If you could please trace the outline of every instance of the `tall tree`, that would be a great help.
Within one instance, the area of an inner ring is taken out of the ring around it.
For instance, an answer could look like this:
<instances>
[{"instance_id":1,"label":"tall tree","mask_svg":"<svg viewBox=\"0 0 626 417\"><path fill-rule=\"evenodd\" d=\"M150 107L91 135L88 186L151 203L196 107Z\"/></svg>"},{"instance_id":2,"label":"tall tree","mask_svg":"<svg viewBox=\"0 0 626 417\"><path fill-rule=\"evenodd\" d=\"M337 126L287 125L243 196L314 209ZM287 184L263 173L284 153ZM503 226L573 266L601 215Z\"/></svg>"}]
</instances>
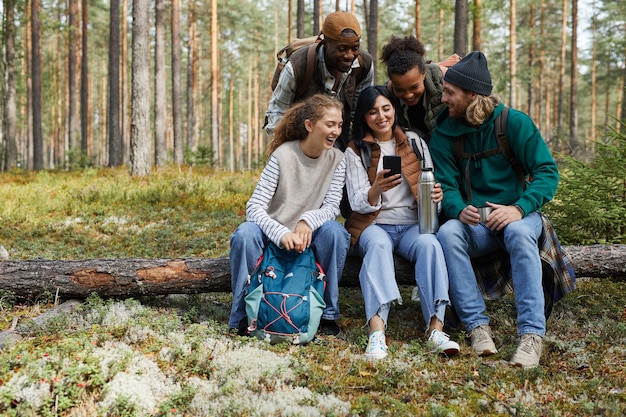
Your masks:
<instances>
[{"instance_id":1,"label":"tall tree","mask_svg":"<svg viewBox=\"0 0 626 417\"><path fill-rule=\"evenodd\" d=\"M4 145L4 153L3 170L9 170L17 167L17 114L16 91L15 66L15 39L16 29L14 20L15 14L16 0L3 0L3 29L4 51L4 71L5 73L3 94L4 98L3 107L3 115L2 134Z\"/></svg>"},{"instance_id":2,"label":"tall tree","mask_svg":"<svg viewBox=\"0 0 626 417\"><path fill-rule=\"evenodd\" d=\"M572 0L572 32L571 45L570 98L570 124L569 141L570 153L575 154L578 149L578 141L577 137L578 133L578 66L578 49L577 45L578 33L577 27L578 23L578 0Z\"/></svg>"},{"instance_id":3,"label":"tall tree","mask_svg":"<svg viewBox=\"0 0 626 417\"><path fill-rule=\"evenodd\" d=\"M120 27L121 31L120 56L120 67L119 71L120 77L120 104L121 108L120 121L120 131L122 147L122 157L125 164L129 156L130 136L131 125L129 112L130 106L130 99L129 101L130 91L128 69L128 0L122 0L121 5L121 12Z\"/></svg>"},{"instance_id":4,"label":"tall tree","mask_svg":"<svg viewBox=\"0 0 626 417\"><path fill-rule=\"evenodd\" d=\"M90 113L89 96L88 45L88 0L82 0L81 18L82 28L81 66L80 91L80 109L81 141L81 148L85 155L89 156L89 115Z\"/></svg>"},{"instance_id":5,"label":"tall tree","mask_svg":"<svg viewBox=\"0 0 626 417\"><path fill-rule=\"evenodd\" d=\"M176 164L182 164L184 153L182 115L181 76L181 51L180 28L180 0L172 0L171 5L171 49L172 57L171 61L172 99L173 128L174 140L174 159Z\"/></svg>"},{"instance_id":6,"label":"tall tree","mask_svg":"<svg viewBox=\"0 0 626 417\"><path fill-rule=\"evenodd\" d=\"M316 35L320 33L321 27L321 22L323 18L322 13L322 11L323 1L319 0L313 0L313 35ZM368 0L363 0L366 1Z\"/></svg>"},{"instance_id":7,"label":"tall tree","mask_svg":"<svg viewBox=\"0 0 626 417\"><path fill-rule=\"evenodd\" d=\"M596 22L597 18L596 3L594 0L592 6L593 11L591 19L591 41L592 45L591 66L591 121L590 134L591 148L596 140L597 110L597 57L597 41Z\"/></svg>"},{"instance_id":8,"label":"tall tree","mask_svg":"<svg viewBox=\"0 0 626 417\"><path fill-rule=\"evenodd\" d=\"M189 150L195 150L196 146L196 129L197 127L195 101L197 88L197 68L198 64L197 49L197 21L196 0L189 1L188 34L187 51L188 51L187 70L187 118L186 143Z\"/></svg>"},{"instance_id":9,"label":"tall tree","mask_svg":"<svg viewBox=\"0 0 626 417\"><path fill-rule=\"evenodd\" d=\"M155 78L154 82L155 86L155 115L154 120L155 142L155 160L157 167L165 166L167 162L166 125L166 111L167 107L166 96L166 79L167 75L166 70L165 47L165 0L155 0Z\"/></svg>"},{"instance_id":10,"label":"tall tree","mask_svg":"<svg viewBox=\"0 0 626 417\"><path fill-rule=\"evenodd\" d=\"M77 10L77 4L78 0L69 0L69 6L68 57L68 94L69 106L67 132L71 149L77 149L79 144L78 138L77 105L77 42L78 27Z\"/></svg>"},{"instance_id":11,"label":"tall tree","mask_svg":"<svg viewBox=\"0 0 626 417\"><path fill-rule=\"evenodd\" d=\"M305 4L304 0L297 0L297 38L301 38L305 37L304 18L305 14Z\"/></svg>"},{"instance_id":12,"label":"tall tree","mask_svg":"<svg viewBox=\"0 0 626 417\"><path fill-rule=\"evenodd\" d=\"M421 1L419 0L415 0L415 34L416 38L421 39Z\"/></svg>"},{"instance_id":13,"label":"tall tree","mask_svg":"<svg viewBox=\"0 0 626 417\"><path fill-rule=\"evenodd\" d=\"M211 0L211 7L210 11L211 27L210 71L211 93L211 139L214 161L221 161L221 155L219 155L219 120L218 97L219 90L218 73L218 64L219 60L217 43L218 35L217 0Z\"/></svg>"},{"instance_id":14,"label":"tall tree","mask_svg":"<svg viewBox=\"0 0 626 417\"><path fill-rule=\"evenodd\" d=\"M150 61L149 52L150 48L149 39L150 24L149 19L149 0L134 0L132 6L133 23L132 28L132 81L131 104L131 125L130 160L131 164L130 171L132 175L143 176L149 174L151 167L150 136L150 100L149 71Z\"/></svg>"},{"instance_id":15,"label":"tall tree","mask_svg":"<svg viewBox=\"0 0 626 417\"><path fill-rule=\"evenodd\" d=\"M531 39L529 43L528 50L528 67L531 71L531 75L534 70L535 64L534 56L535 52L535 36L534 32L535 28L535 5L531 3L529 10L529 27L531 35ZM531 77L528 82L527 87L527 107L528 107L527 111L529 116L533 119L535 112L534 107L534 87L533 82L535 81L535 77Z\"/></svg>"},{"instance_id":16,"label":"tall tree","mask_svg":"<svg viewBox=\"0 0 626 417\"><path fill-rule=\"evenodd\" d=\"M33 170L40 170L44 169L42 113L42 89L41 66L41 20L40 16L41 10L41 0L32 0L31 21L31 41L32 45L31 49L32 81L32 88L31 92L32 96L32 123L33 145Z\"/></svg>"},{"instance_id":17,"label":"tall tree","mask_svg":"<svg viewBox=\"0 0 626 417\"><path fill-rule=\"evenodd\" d=\"M458 54L462 57L466 55L467 51L467 24L468 2L467 0L455 0L455 15L454 38L454 52Z\"/></svg>"},{"instance_id":18,"label":"tall tree","mask_svg":"<svg viewBox=\"0 0 626 417\"><path fill-rule=\"evenodd\" d=\"M481 35L482 27L482 0L474 0L473 5L473 26L472 49L475 50L482 50L482 39Z\"/></svg>"},{"instance_id":19,"label":"tall tree","mask_svg":"<svg viewBox=\"0 0 626 417\"><path fill-rule=\"evenodd\" d=\"M566 50L567 28L567 0L562 0L561 17L561 41L560 50L559 73L558 92L557 115L557 133L560 137L562 133L562 127L564 119L564 92L566 60Z\"/></svg>"},{"instance_id":20,"label":"tall tree","mask_svg":"<svg viewBox=\"0 0 626 417\"><path fill-rule=\"evenodd\" d=\"M509 31L509 70L510 74L509 95L509 101L511 106L518 107L517 98L517 50L516 46L517 42L517 13L516 0L510 0Z\"/></svg>"},{"instance_id":21,"label":"tall tree","mask_svg":"<svg viewBox=\"0 0 626 417\"><path fill-rule=\"evenodd\" d=\"M109 158L108 165L111 167L121 166L124 160L123 145L123 140L121 135L120 116L120 35L119 31L120 13L120 9L119 0L110 0L109 36L108 63L108 83L107 124L107 139L109 150Z\"/></svg>"},{"instance_id":22,"label":"tall tree","mask_svg":"<svg viewBox=\"0 0 626 417\"><path fill-rule=\"evenodd\" d=\"M377 44L378 24L378 0L370 0L369 15L368 23L367 27L368 45L368 50L372 57L372 63L374 71L374 79L376 79L377 71L377 54L378 48Z\"/></svg>"}]
</instances>

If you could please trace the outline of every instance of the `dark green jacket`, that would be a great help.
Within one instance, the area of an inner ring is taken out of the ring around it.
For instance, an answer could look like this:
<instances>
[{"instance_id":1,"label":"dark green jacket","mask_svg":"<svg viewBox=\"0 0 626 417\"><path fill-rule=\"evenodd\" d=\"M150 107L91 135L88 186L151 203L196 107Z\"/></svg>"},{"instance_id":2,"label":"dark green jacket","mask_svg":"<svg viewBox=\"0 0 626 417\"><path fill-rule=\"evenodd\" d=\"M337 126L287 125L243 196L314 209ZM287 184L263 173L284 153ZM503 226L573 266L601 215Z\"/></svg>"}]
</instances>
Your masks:
<instances>
[{"instance_id":1,"label":"dark green jacket","mask_svg":"<svg viewBox=\"0 0 626 417\"><path fill-rule=\"evenodd\" d=\"M451 218L457 218L462 210L469 204L477 207L484 206L486 201L507 205L519 205L525 214L538 210L553 198L558 185L559 177L557 165L539 131L530 117L519 111L511 109L509 113L506 134L512 150L524 171L531 179L524 188L510 164L501 153L472 161L465 159L459 168L454 153L454 137L464 137L464 152L475 154L498 147L493 121L502 110L504 104L499 104L489 119L478 128L471 127L463 118L450 118L447 107L437 119L437 127L433 132L429 146L436 170L436 178L442 185L444 196L442 204L445 214ZM470 201L465 175L467 163L471 187L471 199Z\"/></svg>"}]
</instances>

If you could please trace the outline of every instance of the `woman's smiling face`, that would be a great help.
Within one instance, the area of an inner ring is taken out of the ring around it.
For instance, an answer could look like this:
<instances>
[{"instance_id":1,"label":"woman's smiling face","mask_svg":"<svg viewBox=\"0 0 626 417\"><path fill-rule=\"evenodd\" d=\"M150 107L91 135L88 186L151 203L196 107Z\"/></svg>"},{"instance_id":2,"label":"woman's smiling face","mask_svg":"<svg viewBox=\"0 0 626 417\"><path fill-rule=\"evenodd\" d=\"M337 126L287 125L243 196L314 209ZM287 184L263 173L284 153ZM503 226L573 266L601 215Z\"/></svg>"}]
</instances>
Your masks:
<instances>
[{"instance_id":1,"label":"woman's smiling face","mask_svg":"<svg viewBox=\"0 0 626 417\"><path fill-rule=\"evenodd\" d=\"M391 102L384 95L379 95L376 99L372 108L366 113L365 122L372 131L374 136L379 139L386 138L392 131L395 119L395 110Z\"/></svg>"},{"instance_id":2,"label":"woman's smiling face","mask_svg":"<svg viewBox=\"0 0 626 417\"><path fill-rule=\"evenodd\" d=\"M316 138L324 149L332 149L336 140L342 132L342 127L343 119L342 112L336 107L329 107L318 121L311 125L310 131L312 136Z\"/></svg>"}]
</instances>

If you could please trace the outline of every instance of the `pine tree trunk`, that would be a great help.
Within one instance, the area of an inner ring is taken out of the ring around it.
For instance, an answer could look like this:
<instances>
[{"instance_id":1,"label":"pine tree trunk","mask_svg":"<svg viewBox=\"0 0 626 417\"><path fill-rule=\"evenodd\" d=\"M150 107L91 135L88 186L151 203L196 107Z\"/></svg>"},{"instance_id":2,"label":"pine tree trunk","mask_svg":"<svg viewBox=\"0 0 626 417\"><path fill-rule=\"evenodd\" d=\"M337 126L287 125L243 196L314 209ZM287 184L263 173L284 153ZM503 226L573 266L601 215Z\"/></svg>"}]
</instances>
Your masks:
<instances>
[{"instance_id":1,"label":"pine tree trunk","mask_svg":"<svg viewBox=\"0 0 626 417\"><path fill-rule=\"evenodd\" d=\"M90 108L89 97L88 44L88 28L89 24L88 17L88 0L83 0L82 3L81 16L82 14L81 23L82 30L81 63L80 92L80 119L81 141L81 148L87 157L91 154L89 129L90 125Z\"/></svg>"},{"instance_id":2,"label":"pine tree trunk","mask_svg":"<svg viewBox=\"0 0 626 417\"><path fill-rule=\"evenodd\" d=\"M183 163L184 151L182 117L181 79L181 56L180 23L180 0L172 0L171 5L171 40L172 44L171 69L172 95L173 128L174 140L174 157L175 163L179 165Z\"/></svg>"},{"instance_id":3,"label":"pine tree trunk","mask_svg":"<svg viewBox=\"0 0 626 417\"><path fill-rule=\"evenodd\" d=\"M482 39L481 35L482 27L482 0L474 0L473 13L473 29L472 50L482 50Z\"/></svg>"},{"instance_id":4,"label":"pine tree trunk","mask_svg":"<svg viewBox=\"0 0 626 417\"><path fill-rule=\"evenodd\" d=\"M149 0L134 0L132 8L133 21L132 32L132 54L131 133L130 171L132 175L141 176L148 175L151 169L150 132L150 101L149 72L150 62L149 53L150 49L149 40L150 25L149 20Z\"/></svg>"},{"instance_id":5,"label":"pine tree trunk","mask_svg":"<svg viewBox=\"0 0 626 417\"><path fill-rule=\"evenodd\" d=\"M189 5L188 30L188 39L187 86L187 115L186 138L186 143L189 150L195 151L197 147L196 128L197 123L196 118L196 111L195 102L197 87L197 67L198 63L197 52L197 38L196 34L197 26L196 1L192 0Z\"/></svg>"},{"instance_id":6,"label":"pine tree trunk","mask_svg":"<svg viewBox=\"0 0 626 417\"><path fill-rule=\"evenodd\" d=\"M155 79L154 83L155 89L155 115L154 119L155 139L155 162L157 167L162 167L167 165L168 159L167 154L166 131L166 115L167 103L166 101L167 79L165 49L165 0L156 0L155 5Z\"/></svg>"},{"instance_id":7,"label":"pine tree trunk","mask_svg":"<svg viewBox=\"0 0 626 417\"><path fill-rule=\"evenodd\" d=\"M107 129L109 157L108 164L109 167L116 167L123 164L123 144L120 123L121 119L120 114L120 40L119 26L120 16L119 0L110 0L109 36L108 71L108 78Z\"/></svg>"},{"instance_id":8,"label":"pine tree trunk","mask_svg":"<svg viewBox=\"0 0 626 417\"><path fill-rule=\"evenodd\" d=\"M455 0L455 18L454 41L454 52L463 57L467 54L467 18L468 4L467 0Z\"/></svg>"},{"instance_id":9,"label":"pine tree trunk","mask_svg":"<svg viewBox=\"0 0 626 417\"><path fill-rule=\"evenodd\" d=\"M219 123L218 100L218 73L219 63L218 46L217 42L218 38L217 0L211 0L210 18L211 22L210 57L210 72L211 94L211 140L213 155L213 160L216 164L220 160L219 149Z\"/></svg>"},{"instance_id":10,"label":"pine tree trunk","mask_svg":"<svg viewBox=\"0 0 626 417\"><path fill-rule=\"evenodd\" d=\"M567 0L562 0L562 6L561 37L559 71L558 94L557 117L557 135L562 134L564 115L564 94L565 84L566 50L567 24Z\"/></svg>"},{"instance_id":11,"label":"pine tree trunk","mask_svg":"<svg viewBox=\"0 0 626 417\"><path fill-rule=\"evenodd\" d=\"M577 153L579 147L577 135L578 137L578 50L577 46L578 32L577 28L578 24L578 0L572 0L572 27L571 50L570 81L570 120L569 124L570 128L569 135L569 148L571 154L574 155Z\"/></svg>"},{"instance_id":12,"label":"pine tree trunk","mask_svg":"<svg viewBox=\"0 0 626 417\"><path fill-rule=\"evenodd\" d=\"M77 35L78 31L77 14L77 4L78 0L69 0L69 21L68 44L68 101L68 135L70 143L70 149L79 150L77 114L77 87Z\"/></svg>"},{"instance_id":13,"label":"pine tree trunk","mask_svg":"<svg viewBox=\"0 0 626 417\"><path fill-rule=\"evenodd\" d=\"M3 116L3 122L2 135L5 149L2 170L11 170L17 166L17 113L16 90L15 67L15 24L14 20L15 4L15 0L4 0L3 5L4 10L3 17L5 22L3 26L4 30L3 39L4 39L5 65Z\"/></svg>"},{"instance_id":14,"label":"pine tree trunk","mask_svg":"<svg viewBox=\"0 0 626 417\"><path fill-rule=\"evenodd\" d=\"M517 102L517 52L516 48L517 40L517 34L516 27L517 15L516 0L510 0L509 43L509 62L510 80L509 101L510 105L516 108L520 108Z\"/></svg>"},{"instance_id":15,"label":"pine tree trunk","mask_svg":"<svg viewBox=\"0 0 626 417\"><path fill-rule=\"evenodd\" d=\"M32 34L31 41L32 45L31 50L32 55L31 60L32 88L31 92L32 106L32 124L33 146L33 168L35 171L44 169L43 146L42 107L41 48L41 20L40 16L41 8L41 0L32 0L32 13L31 17L32 23L31 30Z\"/></svg>"}]
</instances>

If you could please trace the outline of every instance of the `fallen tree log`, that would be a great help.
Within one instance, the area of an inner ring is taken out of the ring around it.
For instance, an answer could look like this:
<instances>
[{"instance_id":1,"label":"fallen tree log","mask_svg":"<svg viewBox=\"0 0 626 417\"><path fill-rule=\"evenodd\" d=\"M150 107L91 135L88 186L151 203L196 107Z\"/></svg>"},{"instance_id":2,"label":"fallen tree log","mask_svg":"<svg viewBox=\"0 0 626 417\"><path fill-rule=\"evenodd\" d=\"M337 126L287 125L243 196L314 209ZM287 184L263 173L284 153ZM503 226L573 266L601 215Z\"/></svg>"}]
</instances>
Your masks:
<instances>
[{"instance_id":1,"label":"fallen tree log","mask_svg":"<svg viewBox=\"0 0 626 417\"><path fill-rule=\"evenodd\" d=\"M230 292L230 269L228 257L212 259L204 258L172 259L103 259L81 260L42 260L8 261L0 262L0 290L9 291L19 299L35 299L46 293L57 294L63 299L74 298L84 298L94 292L104 297L131 297L144 295L187 294L209 292ZM626 279L626 245L591 245L589 246L565 246L578 277L614 278ZM341 283L342 286L358 286L358 272L362 261L357 256L350 254L347 259ZM396 263L397 279L400 284L414 285L413 270L409 263L398 258Z\"/></svg>"}]
</instances>

